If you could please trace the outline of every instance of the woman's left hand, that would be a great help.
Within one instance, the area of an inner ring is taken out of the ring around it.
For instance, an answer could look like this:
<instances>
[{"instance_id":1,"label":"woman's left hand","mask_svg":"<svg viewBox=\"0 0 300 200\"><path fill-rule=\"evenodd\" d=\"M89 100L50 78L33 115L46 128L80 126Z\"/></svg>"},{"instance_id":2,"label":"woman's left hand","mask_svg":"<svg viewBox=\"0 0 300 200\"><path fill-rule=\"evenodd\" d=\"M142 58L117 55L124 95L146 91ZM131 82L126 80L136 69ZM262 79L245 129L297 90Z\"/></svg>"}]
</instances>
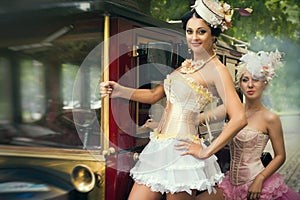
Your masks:
<instances>
[{"instance_id":1,"label":"woman's left hand","mask_svg":"<svg viewBox=\"0 0 300 200\"><path fill-rule=\"evenodd\" d=\"M191 155L197 158L201 159L200 154L203 148L201 142L198 142L196 143L192 141L185 139L179 139L179 141L176 145L175 143L175 148L178 150L182 150L186 151L181 154L182 156L187 155Z\"/></svg>"},{"instance_id":2,"label":"woman's left hand","mask_svg":"<svg viewBox=\"0 0 300 200\"><path fill-rule=\"evenodd\" d=\"M156 121L152 119L148 119L145 124L141 125L144 127L149 128L153 130L158 127L158 122L156 122Z\"/></svg>"},{"instance_id":3,"label":"woman's left hand","mask_svg":"<svg viewBox=\"0 0 300 200\"><path fill-rule=\"evenodd\" d=\"M247 200L256 200L260 199L261 191L263 183L263 181L262 176L261 178L259 174L254 180L252 184L250 186L248 190L247 196Z\"/></svg>"}]
</instances>

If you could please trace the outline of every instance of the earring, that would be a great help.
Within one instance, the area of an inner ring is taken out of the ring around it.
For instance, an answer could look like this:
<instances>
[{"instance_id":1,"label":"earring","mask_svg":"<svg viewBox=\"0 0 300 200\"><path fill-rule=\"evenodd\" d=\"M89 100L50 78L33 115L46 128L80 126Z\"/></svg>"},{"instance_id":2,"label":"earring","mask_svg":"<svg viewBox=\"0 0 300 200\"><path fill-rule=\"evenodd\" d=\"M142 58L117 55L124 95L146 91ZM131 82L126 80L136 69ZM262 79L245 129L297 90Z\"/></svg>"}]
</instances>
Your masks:
<instances>
[{"instance_id":1,"label":"earring","mask_svg":"<svg viewBox=\"0 0 300 200\"><path fill-rule=\"evenodd\" d=\"M217 47L216 43L213 43L213 44L212 48L215 53L217 51Z\"/></svg>"},{"instance_id":2,"label":"earring","mask_svg":"<svg viewBox=\"0 0 300 200\"><path fill-rule=\"evenodd\" d=\"M192 59L193 55L192 53L192 49L188 48L188 52L187 59Z\"/></svg>"},{"instance_id":3,"label":"earring","mask_svg":"<svg viewBox=\"0 0 300 200\"><path fill-rule=\"evenodd\" d=\"M214 41L212 47L213 51L216 52L217 48L217 44L218 40L216 36L214 39Z\"/></svg>"}]
</instances>

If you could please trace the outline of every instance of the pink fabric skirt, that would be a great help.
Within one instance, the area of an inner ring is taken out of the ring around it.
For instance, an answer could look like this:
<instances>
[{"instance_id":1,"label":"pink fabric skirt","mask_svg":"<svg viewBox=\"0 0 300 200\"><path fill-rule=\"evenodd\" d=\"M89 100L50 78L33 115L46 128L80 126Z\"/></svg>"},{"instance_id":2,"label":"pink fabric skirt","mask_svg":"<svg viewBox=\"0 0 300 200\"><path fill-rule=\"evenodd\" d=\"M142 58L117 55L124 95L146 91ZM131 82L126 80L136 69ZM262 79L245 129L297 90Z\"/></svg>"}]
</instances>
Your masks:
<instances>
[{"instance_id":1,"label":"pink fabric skirt","mask_svg":"<svg viewBox=\"0 0 300 200\"><path fill-rule=\"evenodd\" d=\"M300 193L298 193L293 190L286 185L284 181L284 177L278 173L275 173L266 180L263 184L263 188L261 193L260 200L300 200ZM239 185L237 186L230 183L229 177L229 173L228 172L222 182L218 185L223 191L224 196L226 200L247 200L247 195L248 189L252 183L252 182L243 185Z\"/></svg>"}]
</instances>

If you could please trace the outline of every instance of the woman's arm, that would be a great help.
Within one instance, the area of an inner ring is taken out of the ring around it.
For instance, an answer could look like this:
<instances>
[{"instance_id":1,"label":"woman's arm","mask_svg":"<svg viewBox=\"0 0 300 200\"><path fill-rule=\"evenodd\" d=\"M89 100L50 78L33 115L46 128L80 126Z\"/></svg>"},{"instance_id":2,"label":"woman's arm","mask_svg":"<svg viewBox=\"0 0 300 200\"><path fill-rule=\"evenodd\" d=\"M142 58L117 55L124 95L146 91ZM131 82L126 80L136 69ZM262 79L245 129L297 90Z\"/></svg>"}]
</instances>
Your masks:
<instances>
[{"instance_id":1,"label":"woman's arm","mask_svg":"<svg viewBox=\"0 0 300 200\"><path fill-rule=\"evenodd\" d=\"M208 112L207 114L210 122L218 122L223 121L226 117L226 109L224 104L220 104L222 105L217 106L215 109L207 111ZM204 112L200 114L200 125L203 124L205 124L205 116L206 114Z\"/></svg>"},{"instance_id":2,"label":"woman's arm","mask_svg":"<svg viewBox=\"0 0 300 200\"><path fill-rule=\"evenodd\" d=\"M155 103L159 100L165 96L164 90L162 85L158 85L155 87L151 89L136 89L123 86L114 81L109 81L105 82L100 83L100 89L101 97L104 97L108 95L112 98L116 98L116 97L128 99L135 101L137 101L143 103L151 104Z\"/></svg>"},{"instance_id":3,"label":"woman's arm","mask_svg":"<svg viewBox=\"0 0 300 200\"><path fill-rule=\"evenodd\" d=\"M271 113L272 114L268 114L266 124L267 122L268 127L268 131L272 146L274 153L274 157L273 159L268 165L261 173L266 178L268 177L278 170L282 165L285 162L286 156L283 133L281 122L279 116L274 113L270 111L267 113Z\"/></svg>"},{"instance_id":4,"label":"woman's arm","mask_svg":"<svg viewBox=\"0 0 300 200\"><path fill-rule=\"evenodd\" d=\"M229 121L220 134L207 148L203 149L201 144L194 143L190 141L184 140L175 145L177 150L187 150L181 155L192 155L200 159L204 159L209 157L218 151L222 148L245 126L246 126L247 122L243 106L235 90L232 79L227 69L223 65L217 67L217 71L219 75L216 79L215 84L219 94L221 97L224 104L222 108L220 107L219 109L226 113L226 110L229 117Z\"/></svg>"},{"instance_id":5,"label":"woman's arm","mask_svg":"<svg viewBox=\"0 0 300 200\"><path fill-rule=\"evenodd\" d=\"M216 66L217 73L220 76L216 76L215 83L218 93L222 99L226 110L229 117L229 121L220 134L208 147L199 152L199 158L207 158L214 154L226 145L247 123L245 114L243 106L237 94L231 77L227 68L222 65L218 65L220 66Z\"/></svg>"},{"instance_id":6,"label":"woman's arm","mask_svg":"<svg viewBox=\"0 0 300 200\"><path fill-rule=\"evenodd\" d=\"M281 167L284 162L286 158L284 143L283 133L282 129L281 122L278 116L270 111L269 110L266 114L266 120L267 128L270 138L273 150L274 150L274 159L269 163L265 169L256 176L253 182L249 188L248 193L251 197L255 197L260 195L262 188L264 180L273 174Z\"/></svg>"}]
</instances>

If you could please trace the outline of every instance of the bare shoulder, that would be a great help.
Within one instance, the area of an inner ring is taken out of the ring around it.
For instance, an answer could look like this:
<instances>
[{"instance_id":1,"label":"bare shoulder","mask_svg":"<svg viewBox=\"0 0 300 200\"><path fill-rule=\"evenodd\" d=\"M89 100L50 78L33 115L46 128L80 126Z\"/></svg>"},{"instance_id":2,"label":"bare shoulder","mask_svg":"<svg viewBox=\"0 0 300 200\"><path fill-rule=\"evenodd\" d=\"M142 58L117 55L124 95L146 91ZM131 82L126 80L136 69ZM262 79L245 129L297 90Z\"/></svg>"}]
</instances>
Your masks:
<instances>
[{"instance_id":1,"label":"bare shoulder","mask_svg":"<svg viewBox=\"0 0 300 200\"><path fill-rule=\"evenodd\" d=\"M223 76L230 76L229 70L228 69L221 61L217 60L214 64L214 69L216 70L215 72L222 75Z\"/></svg>"},{"instance_id":2,"label":"bare shoulder","mask_svg":"<svg viewBox=\"0 0 300 200\"><path fill-rule=\"evenodd\" d=\"M266 125L267 130L270 136L271 135L276 135L281 133L282 135L282 126L281 121L279 115L278 115L274 112L266 108L265 109L262 115L263 117L264 122Z\"/></svg>"},{"instance_id":3,"label":"bare shoulder","mask_svg":"<svg viewBox=\"0 0 300 200\"><path fill-rule=\"evenodd\" d=\"M280 117L274 112L266 108L264 112L264 115L263 115L266 121L266 122L271 124L280 122Z\"/></svg>"},{"instance_id":4,"label":"bare shoulder","mask_svg":"<svg viewBox=\"0 0 300 200\"><path fill-rule=\"evenodd\" d=\"M217 59L215 60L214 61L214 65L216 70L219 70L224 71L222 70L228 71L228 70L224 64L218 59Z\"/></svg>"}]
</instances>

